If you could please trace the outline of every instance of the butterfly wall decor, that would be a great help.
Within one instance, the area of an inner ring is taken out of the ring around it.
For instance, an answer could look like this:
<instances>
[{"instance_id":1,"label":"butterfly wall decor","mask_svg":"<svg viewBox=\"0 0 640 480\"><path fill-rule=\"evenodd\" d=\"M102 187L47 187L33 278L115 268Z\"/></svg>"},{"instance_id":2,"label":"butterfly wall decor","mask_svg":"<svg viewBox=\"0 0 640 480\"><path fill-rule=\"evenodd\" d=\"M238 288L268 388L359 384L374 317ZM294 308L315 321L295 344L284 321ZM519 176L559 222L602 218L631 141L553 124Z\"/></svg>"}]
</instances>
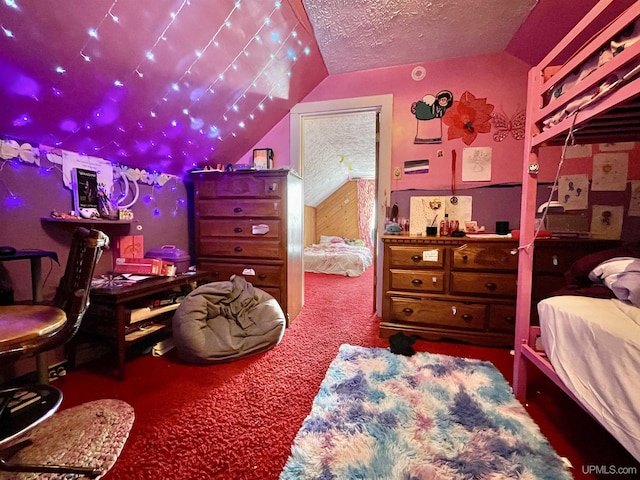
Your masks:
<instances>
[{"instance_id":1,"label":"butterfly wall decor","mask_svg":"<svg viewBox=\"0 0 640 480\"><path fill-rule=\"evenodd\" d=\"M518 110L509 120L503 113L492 111L492 122L495 128L495 131L493 137L496 142L502 142L510 134L516 140L520 140L524 139L525 131L525 119L526 117L525 110Z\"/></svg>"}]
</instances>

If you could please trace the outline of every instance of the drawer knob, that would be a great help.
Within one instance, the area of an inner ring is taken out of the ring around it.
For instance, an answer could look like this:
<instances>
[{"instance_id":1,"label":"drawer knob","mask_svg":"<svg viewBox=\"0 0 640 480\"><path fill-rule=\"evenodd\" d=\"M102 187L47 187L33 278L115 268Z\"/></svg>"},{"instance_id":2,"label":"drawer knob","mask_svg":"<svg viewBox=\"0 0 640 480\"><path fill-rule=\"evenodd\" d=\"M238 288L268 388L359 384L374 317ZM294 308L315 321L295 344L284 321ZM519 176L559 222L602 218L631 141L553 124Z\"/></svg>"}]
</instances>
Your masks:
<instances>
[{"instance_id":1,"label":"drawer knob","mask_svg":"<svg viewBox=\"0 0 640 480\"><path fill-rule=\"evenodd\" d=\"M241 227L235 227L234 230L235 233L241 233L243 231Z\"/></svg>"},{"instance_id":2,"label":"drawer knob","mask_svg":"<svg viewBox=\"0 0 640 480\"><path fill-rule=\"evenodd\" d=\"M411 257L412 261L417 262L421 261L422 259L423 258L419 255L414 255Z\"/></svg>"},{"instance_id":3,"label":"drawer knob","mask_svg":"<svg viewBox=\"0 0 640 480\"><path fill-rule=\"evenodd\" d=\"M471 322L473 320L473 316L469 314L463 314L461 317L463 321L467 322Z\"/></svg>"},{"instance_id":4,"label":"drawer knob","mask_svg":"<svg viewBox=\"0 0 640 480\"><path fill-rule=\"evenodd\" d=\"M558 266L558 264L559 264L557 255L553 255L552 258L552 262L554 266Z\"/></svg>"},{"instance_id":5,"label":"drawer knob","mask_svg":"<svg viewBox=\"0 0 640 480\"><path fill-rule=\"evenodd\" d=\"M265 274L258 274L258 278L262 280L266 279L267 277L267 275Z\"/></svg>"},{"instance_id":6,"label":"drawer knob","mask_svg":"<svg viewBox=\"0 0 640 480\"><path fill-rule=\"evenodd\" d=\"M238 252L242 252L243 251L242 247L238 246L237 245L234 249L234 251Z\"/></svg>"},{"instance_id":7,"label":"drawer knob","mask_svg":"<svg viewBox=\"0 0 640 480\"><path fill-rule=\"evenodd\" d=\"M235 209L234 207L234 213L240 213L244 210L240 207L236 207Z\"/></svg>"},{"instance_id":8,"label":"drawer knob","mask_svg":"<svg viewBox=\"0 0 640 480\"><path fill-rule=\"evenodd\" d=\"M497 286L496 284L492 282L489 282L485 284L485 286L488 290L493 291L497 288Z\"/></svg>"},{"instance_id":9,"label":"drawer knob","mask_svg":"<svg viewBox=\"0 0 640 480\"><path fill-rule=\"evenodd\" d=\"M463 256L462 254L462 259L465 263L468 259L468 255L464 254Z\"/></svg>"},{"instance_id":10,"label":"drawer knob","mask_svg":"<svg viewBox=\"0 0 640 480\"><path fill-rule=\"evenodd\" d=\"M511 325L514 325L515 323L515 317L513 316L509 316L505 317L505 322Z\"/></svg>"},{"instance_id":11,"label":"drawer knob","mask_svg":"<svg viewBox=\"0 0 640 480\"><path fill-rule=\"evenodd\" d=\"M409 315L413 314L413 309L409 308L410 307L406 307L402 310L404 314Z\"/></svg>"},{"instance_id":12,"label":"drawer knob","mask_svg":"<svg viewBox=\"0 0 640 480\"><path fill-rule=\"evenodd\" d=\"M412 284L417 285L422 285L422 283L423 283L421 279L413 279L411 282Z\"/></svg>"},{"instance_id":13,"label":"drawer knob","mask_svg":"<svg viewBox=\"0 0 640 480\"><path fill-rule=\"evenodd\" d=\"M512 249L510 252L511 255L513 256L517 255L518 251L517 249Z\"/></svg>"}]
</instances>

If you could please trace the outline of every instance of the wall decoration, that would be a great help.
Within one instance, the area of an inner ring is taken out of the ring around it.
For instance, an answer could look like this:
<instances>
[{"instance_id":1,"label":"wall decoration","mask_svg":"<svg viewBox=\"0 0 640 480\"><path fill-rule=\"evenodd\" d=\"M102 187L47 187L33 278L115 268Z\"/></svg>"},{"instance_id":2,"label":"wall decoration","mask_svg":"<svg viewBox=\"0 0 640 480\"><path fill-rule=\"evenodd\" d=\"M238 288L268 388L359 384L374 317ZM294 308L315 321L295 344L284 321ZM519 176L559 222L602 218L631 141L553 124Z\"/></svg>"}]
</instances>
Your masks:
<instances>
[{"instance_id":1,"label":"wall decoration","mask_svg":"<svg viewBox=\"0 0 640 480\"><path fill-rule=\"evenodd\" d=\"M449 127L448 132L448 140L459 138L467 145L471 145L479 133L488 133L491 129L491 114L494 108L493 105L486 103L486 98L477 98L466 90L462 95L459 101L454 101L451 108L447 109L442 119L443 123Z\"/></svg>"},{"instance_id":2,"label":"wall decoration","mask_svg":"<svg viewBox=\"0 0 640 480\"><path fill-rule=\"evenodd\" d=\"M463 149L462 168L462 181L491 181L491 172L492 152L491 147L472 147Z\"/></svg>"},{"instance_id":3,"label":"wall decoration","mask_svg":"<svg viewBox=\"0 0 640 480\"><path fill-rule=\"evenodd\" d=\"M510 119L505 114L495 111L491 113L492 120L495 130L493 137L495 142L502 142L510 135L516 140L524 140L526 114L524 109L516 112Z\"/></svg>"},{"instance_id":4,"label":"wall decoration","mask_svg":"<svg viewBox=\"0 0 640 480\"><path fill-rule=\"evenodd\" d=\"M629 216L640 216L640 180L631 180L631 192L628 211L627 214Z\"/></svg>"},{"instance_id":5,"label":"wall decoration","mask_svg":"<svg viewBox=\"0 0 640 480\"><path fill-rule=\"evenodd\" d=\"M430 144L442 142L442 118L447 110L453 103L453 94L447 90L443 90L435 94L428 94L418 101L411 104L411 112L415 115L417 122L414 143L419 144Z\"/></svg>"},{"instance_id":6,"label":"wall decoration","mask_svg":"<svg viewBox=\"0 0 640 480\"><path fill-rule=\"evenodd\" d=\"M410 198L410 222L409 233L412 235L426 235L426 226L437 226L439 220L444 219L445 210L443 201L441 197L419 196L414 196Z\"/></svg>"},{"instance_id":7,"label":"wall decoration","mask_svg":"<svg viewBox=\"0 0 640 480\"><path fill-rule=\"evenodd\" d=\"M588 208L588 193L589 185L588 176L585 174L577 174L575 175L568 175L559 177L558 182L558 200L564 209L565 210L584 210Z\"/></svg>"},{"instance_id":8,"label":"wall decoration","mask_svg":"<svg viewBox=\"0 0 640 480\"><path fill-rule=\"evenodd\" d=\"M38 147L33 147L28 143L18 144L18 142L14 140L0 140L0 159L5 160L16 158L25 163L31 163L40 166L40 153Z\"/></svg>"},{"instance_id":9,"label":"wall decoration","mask_svg":"<svg viewBox=\"0 0 640 480\"><path fill-rule=\"evenodd\" d=\"M266 148L262 149L253 149L252 164L253 168L257 170L269 169L273 169L273 150L270 148Z\"/></svg>"},{"instance_id":10,"label":"wall decoration","mask_svg":"<svg viewBox=\"0 0 640 480\"><path fill-rule=\"evenodd\" d=\"M565 151L565 158L587 158L592 157L593 153L592 144L588 144L586 145L568 145Z\"/></svg>"},{"instance_id":11,"label":"wall decoration","mask_svg":"<svg viewBox=\"0 0 640 480\"><path fill-rule=\"evenodd\" d=\"M404 162L404 174L414 174L429 173L429 162L428 158L423 160L412 160Z\"/></svg>"},{"instance_id":12,"label":"wall decoration","mask_svg":"<svg viewBox=\"0 0 640 480\"><path fill-rule=\"evenodd\" d=\"M601 153L594 155L593 162L592 191L625 191L626 189L628 170L628 153L618 152L616 153Z\"/></svg>"},{"instance_id":13,"label":"wall decoration","mask_svg":"<svg viewBox=\"0 0 640 480\"><path fill-rule=\"evenodd\" d=\"M593 238L600 239L604 239L619 240L621 236L624 210L622 206L593 205L592 219L590 232Z\"/></svg>"},{"instance_id":14,"label":"wall decoration","mask_svg":"<svg viewBox=\"0 0 640 480\"><path fill-rule=\"evenodd\" d=\"M605 143L599 144L599 151L625 151L634 149L635 142L619 142L617 143Z\"/></svg>"}]
</instances>

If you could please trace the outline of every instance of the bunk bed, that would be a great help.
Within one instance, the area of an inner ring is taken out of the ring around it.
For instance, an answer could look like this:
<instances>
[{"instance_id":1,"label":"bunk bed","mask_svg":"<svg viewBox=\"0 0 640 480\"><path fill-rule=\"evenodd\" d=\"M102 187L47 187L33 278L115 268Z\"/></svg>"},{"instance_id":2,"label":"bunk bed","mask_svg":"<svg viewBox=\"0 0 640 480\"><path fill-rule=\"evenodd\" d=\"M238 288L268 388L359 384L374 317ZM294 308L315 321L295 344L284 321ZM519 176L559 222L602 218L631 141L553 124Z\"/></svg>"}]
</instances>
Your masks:
<instances>
[{"instance_id":1,"label":"bunk bed","mask_svg":"<svg viewBox=\"0 0 640 480\"><path fill-rule=\"evenodd\" d=\"M573 142L580 144L640 141L640 2L631 2L621 14L612 15L612 9L620 7L620 0L601 0L541 62L530 70L528 80L526 131L521 210L513 390L518 399L525 403L527 390L527 367L535 366L552 380L613 435L636 459L640 460L640 392L635 383L640 367L640 309L628 301L571 296L547 298L538 304L540 326L532 326L530 311L532 295L533 252L536 235L535 222L539 148L548 145L565 146ZM579 371L570 362L576 359L585 363ZM613 360L608 365L600 362L606 358ZM589 41L581 42L586 35Z\"/></svg>"}]
</instances>

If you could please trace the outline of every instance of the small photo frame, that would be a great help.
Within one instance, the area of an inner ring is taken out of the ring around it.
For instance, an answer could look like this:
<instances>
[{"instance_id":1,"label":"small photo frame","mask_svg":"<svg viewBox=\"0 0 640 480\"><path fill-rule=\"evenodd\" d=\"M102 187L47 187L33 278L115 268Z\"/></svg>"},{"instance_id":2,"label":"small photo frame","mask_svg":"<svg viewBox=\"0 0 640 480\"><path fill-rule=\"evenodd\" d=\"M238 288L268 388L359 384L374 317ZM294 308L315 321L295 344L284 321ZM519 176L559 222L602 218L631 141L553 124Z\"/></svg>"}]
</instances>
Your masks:
<instances>
[{"instance_id":1,"label":"small photo frame","mask_svg":"<svg viewBox=\"0 0 640 480\"><path fill-rule=\"evenodd\" d=\"M272 169L273 167L273 150L270 148L266 148L262 149L253 149L252 165L253 169L257 170Z\"/></svg>"}]
</instances>

